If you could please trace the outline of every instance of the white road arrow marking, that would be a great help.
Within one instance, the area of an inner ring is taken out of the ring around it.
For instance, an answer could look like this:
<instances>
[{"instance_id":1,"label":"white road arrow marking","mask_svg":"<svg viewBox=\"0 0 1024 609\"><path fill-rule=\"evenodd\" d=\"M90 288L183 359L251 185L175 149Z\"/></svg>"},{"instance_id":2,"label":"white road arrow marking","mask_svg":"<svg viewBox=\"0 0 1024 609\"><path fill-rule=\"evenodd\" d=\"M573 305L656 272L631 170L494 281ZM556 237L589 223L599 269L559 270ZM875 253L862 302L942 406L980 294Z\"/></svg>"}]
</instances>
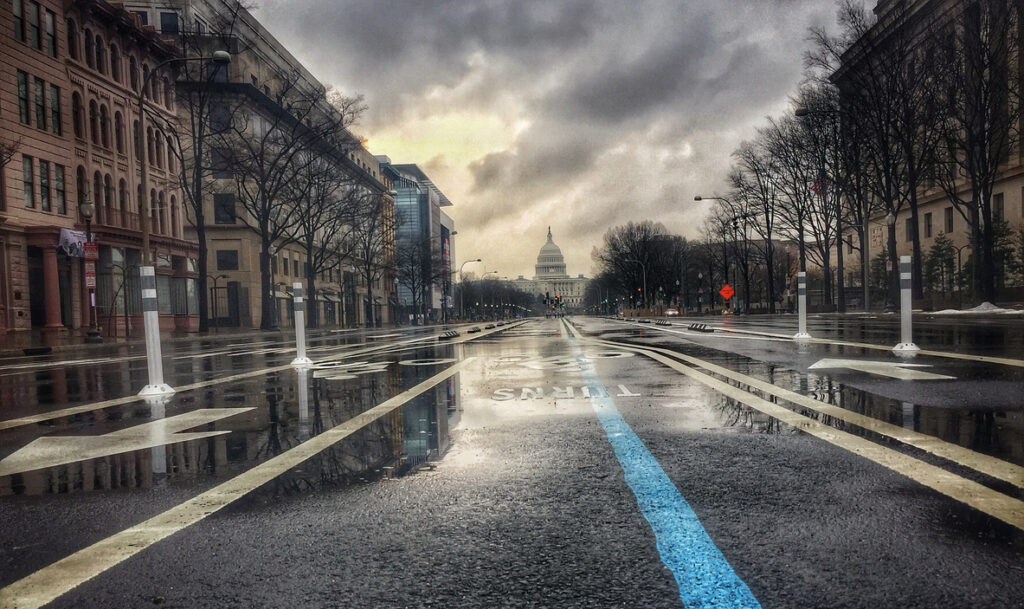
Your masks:
<instances>
[{"instance_id":1,"label":"white road arrow marking","mask_svg":"<svg viewBox=\"0 0 1024 609\"><path fill-rule=\"evenodd\" d=\"M230 433L230 430L186 433L179 432L255 409L250 408L237 408L201 409L139 425L99 436L69 437L41 437L0 461L0 476L4 476L101 457L174 443L205 438Z\"/></svg>"},{"instance_id":2,"label":"white road arrow marking","mask_svg":"<svg viewBox=\"0 0 1024 609\"><path fill-rule=\"evenodd\" d=\"M955 379L956 377L917 370L914 368L931 367L926 364L917 364L900 362L842 359L822 359L809 367L809 369L849 369L902 380L946 380Z\"/></svg>"}]
</instances>

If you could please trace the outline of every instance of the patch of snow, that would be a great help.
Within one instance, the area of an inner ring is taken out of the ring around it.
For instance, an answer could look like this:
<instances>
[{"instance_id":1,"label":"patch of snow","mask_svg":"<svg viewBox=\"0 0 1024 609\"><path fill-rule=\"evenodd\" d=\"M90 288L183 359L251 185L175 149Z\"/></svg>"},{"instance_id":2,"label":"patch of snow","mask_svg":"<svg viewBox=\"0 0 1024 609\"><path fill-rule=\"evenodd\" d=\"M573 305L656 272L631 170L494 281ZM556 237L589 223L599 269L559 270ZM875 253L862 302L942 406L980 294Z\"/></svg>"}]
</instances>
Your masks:
<instances>
[{"instance_id":1,"label":"patch of snow","mask_svg":"<svg viewBox=\"0 0 1024 609\"><path fill-rule=\"evenodd\" d=\"M943 310L932 313L934 315L961 315L984 314L1005 314L1018 315L1024 313L1023 310L1009 309L998 307L988 302L984 302L973 308L964 310L950 309Z\"/></svg>"}]
</instances>

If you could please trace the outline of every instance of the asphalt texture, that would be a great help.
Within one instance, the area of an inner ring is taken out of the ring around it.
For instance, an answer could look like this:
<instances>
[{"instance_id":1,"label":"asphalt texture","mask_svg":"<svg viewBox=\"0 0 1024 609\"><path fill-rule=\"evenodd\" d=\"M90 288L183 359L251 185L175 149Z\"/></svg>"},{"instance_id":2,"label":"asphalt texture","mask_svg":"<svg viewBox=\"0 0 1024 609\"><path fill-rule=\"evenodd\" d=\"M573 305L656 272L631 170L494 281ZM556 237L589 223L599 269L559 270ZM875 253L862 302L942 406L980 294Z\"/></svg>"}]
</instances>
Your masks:
<instances>
[{"instance_id":1,"label":"asphalt texture","mask_svg":"<svg viewBox=\"0 0 1024 609\"><path fill-rule=\"evenodd\" d=\"M558 320L547 320L465 344L459 356L475 358L460 375L460 400L451 417L450 447L394 478L375 459L361 474L305 485L274 483L158 543L58 598L50 607L681 607L680 592L589 400L579 395L585 381L573 350L582 349L623 416L695 512L706 531L763 607L1024 608L1024 539L1020 531L855 454L769 419L647 358L571 341ZM148 489L2 499L0 586L206 489L213 481L202 479ZM758 377L768 375L799 387L799 367L783 351L757 359L725 350L713 336L700 345L683 338L695 354ZM678 344L676 339L612 322L584 320L586 335L641 344ZM339 444L336 450L350 458L386 432L378 428ZM288 477L323 479L313 462ZM928 390L916 397L926 402L949 387ZM889 400L890 380L872 388ZM418 371L417 379L440 370L441 364ZM406 411L406 426L422 411ZM980 399L960 396L968 406Z\"/></svg>"}]
</instances>

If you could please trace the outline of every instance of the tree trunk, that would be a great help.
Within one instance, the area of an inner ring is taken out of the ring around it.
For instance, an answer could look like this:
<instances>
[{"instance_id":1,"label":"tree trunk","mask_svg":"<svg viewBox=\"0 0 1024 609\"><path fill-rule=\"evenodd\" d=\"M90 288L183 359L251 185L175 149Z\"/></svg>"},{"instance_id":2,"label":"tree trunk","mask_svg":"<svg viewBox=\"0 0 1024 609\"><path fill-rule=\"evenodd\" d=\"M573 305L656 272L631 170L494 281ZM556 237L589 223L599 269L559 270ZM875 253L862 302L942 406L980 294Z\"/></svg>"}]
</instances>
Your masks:
<instances>
[{"instance_id":1,"label":"tree trunk","mask_svg":"<svg viewBox=\"0 0 1024 609\"><path fill-rule=\"evenodd\" d=\"M888 227L888 253L892 270L887 272L889 285L888 292L888 308L895 310L899 305L899 264L897 251L896 228L895 222Z\"/></svg>"},{"instance_id":2,"label":"tree trunk","mask_svg":"<svg viewBox=\"0 0 1024 609\"><path fill-rule=\"evenodd\" d=\"M869 239L869 219L868 210L864 210L864 218L863 225L859 228L860 250L861 276L863 296L863 307L865 312L869 311L871 306L870 281L870 249L868 241Z\"/></svg>"},{"instance_id":3,"label":"tree trunk","mask_svg":"<svg viewBox=\"0 0 1024 609\"><path fill-rule=\"evenodd\" d=\"M923 279L921 243L919 231L920 226L916 192L914 189L910 189L910 202L911 220L913 225L912 236L912 290L913 298L919 299L923 298Z\"/></svg>"},{"instance_id":4,"label":"tree trunk","mask_svg":"<svg viewBox=\"0 0 1024 609\"><path fill-rule=\"evenodd\" d=\"M198 276L197 281L197 299L199 319L199 332L208 332L210 323L209 309L210 305L208 291L208 251L204 221L202 214L198 213L196 219L196 235L198 248L197 267Z\"/></svg>"},{"instance_id":5,"label":"tree trunk","mask_svg":"<svg viewBox=\"0 0 1024 609\"><path fill-rule=\"evenodd\" d=\"M276 299L272 289L272 279L270 269L270 241L264 238L261 243L260 261L261 295L261 320L260 329L265 330L275 329L278 327L276 311L275 312Z\"/></svg>"},{"instance_id":6,"label":"tree trunk","mask_svg":"<svg viewBox=\"0 0 1024 609\"><path fill-rule=\"evenodd\" d=\"M776 302L774 256L774 248L769 233L769 238L766 244L766 256L768 284L769 312L773 314L776 313Z\"/></svg>"},{"instance_id":7,"label":"tree trunk","mask_svg":"<svg viewBox=\"0 0 1024 609\"><path fill-rule=\"evenodd\" d=\"M983 228L982 237L983 250L982 261L982 289L981 293L984 300L995 304L997 295L995 282L996 276L995 257L994 250L995 232L990 201L991 193L984 193L981 212Z\"/></svg>"},{"instance_id":8,"label":"tree trunk","mask_svg":"<svg viewBox=\"0 0 1024 609\"><path fill-rule=\"evenodd\" d=\"M842 231L840 230L837 235L837 275L836 279L838 295L838 311L842 313L846 312L845 282L844 275L845 271L844 266L844 254L843 249L844 243Z\"/></svg>"}]
</instances>

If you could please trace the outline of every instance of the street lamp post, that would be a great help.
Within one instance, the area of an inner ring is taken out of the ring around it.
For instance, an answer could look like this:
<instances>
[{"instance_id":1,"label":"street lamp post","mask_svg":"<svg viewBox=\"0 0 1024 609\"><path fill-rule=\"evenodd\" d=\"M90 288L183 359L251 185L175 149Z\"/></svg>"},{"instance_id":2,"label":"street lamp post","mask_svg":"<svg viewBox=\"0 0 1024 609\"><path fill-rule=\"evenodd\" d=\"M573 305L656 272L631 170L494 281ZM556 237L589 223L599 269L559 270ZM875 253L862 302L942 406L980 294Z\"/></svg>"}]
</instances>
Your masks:
<instances>
[{"instance_id":1,"label":"street lamp post","mask_svg":"<svg viewBox=\"0 0 1024 609\"><path fill-rule=\"evenodd\" d=\"M464 291L463 270L466 264L477 262L482 262L481 258L464 261L461 265L458 273L459 279L460 311L460 317L463 321L465 319L464 312Z\"/></svg>"},{"instance_id":2,"label":"street lamp post","mask_svg":"<svg viewBox=\"0 0 1024 609\"><path fill-rule=\"evenodd\" d=\"M142 234L142 264L140 268L140 275L149 382L139 394L145 396L154 396L174 393L174 389L164 383L159 336L159 318L155 270L152 265L150 245L150 215L148 195L148 147L145 141L145 109L146 103L145 94L149 87L150 80L162 67L175 63L183 63L191 61L211 61L220 66L225 66L231 62L231 55L225 51L215 51L212 57L177 57L165 60L155 65L142 81L137 94L138 122L136 133L136 143L140 169L139 200L140 227Z\"/></svg>"},{"instance_id":3,"label":"street lamp post","mask_svg":"<svg viewBox=\"0 0 1024 609\"><path fill-rule=\"evenodd\" d=\"M102 343L103 341L97 326L95 302L95 287L88 287L89 305L89 328L85 338L85 342L90 343ZM85 221L86 229L86 243L92 243L93 239L91 231L91 220L95 212L95 205L87 200L79 205L79 211ZM86 265L96 263L86 258Z\"/></svg>"},{"instance_id":4,"label":"street lamp post","mask_svg":"<svg viewBox=\"0 0 1024 609\"><path fill-rule=\"evenodd\" d=\"M895 214L890 210L886 216L888 248L886 259L886 281L888 285L886 290L885 309L886 313L895 311L895 296L898 289L898 279L895 262L892 258L896 248L895 227L897 219Z\"/></svg>"}]
</instances>

